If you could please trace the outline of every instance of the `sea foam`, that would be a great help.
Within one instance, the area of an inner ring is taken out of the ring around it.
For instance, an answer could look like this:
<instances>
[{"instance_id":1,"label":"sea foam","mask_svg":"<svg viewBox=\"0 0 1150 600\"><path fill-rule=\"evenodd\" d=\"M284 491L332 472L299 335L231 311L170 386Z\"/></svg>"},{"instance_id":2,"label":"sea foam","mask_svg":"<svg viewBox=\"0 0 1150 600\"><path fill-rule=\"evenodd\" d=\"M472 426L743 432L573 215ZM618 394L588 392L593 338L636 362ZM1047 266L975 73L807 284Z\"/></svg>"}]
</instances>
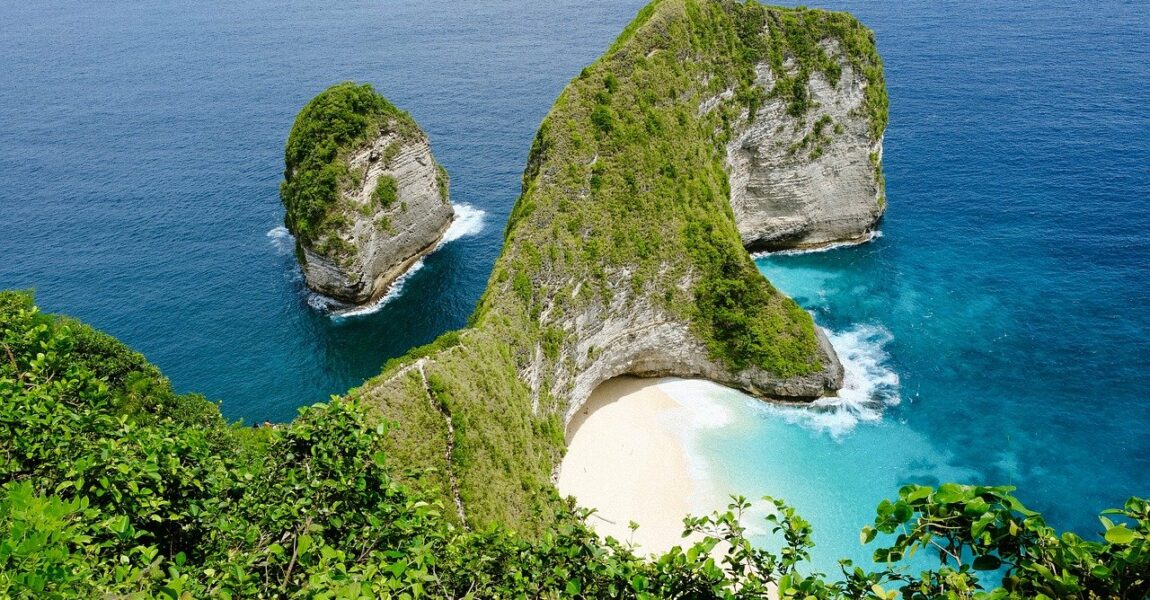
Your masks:
<instances>
[{"instance_id":1,"label":"sea foam","mask_svg":"<svg viewBox=\"0 0 1150 600\"><path fill-rule=\"evenodd\" d=\"M436 248L436 250L449 243L464 237L475 235L483 230L486 212L471 205L462 203L455 205L455 219L444 234ZM364 316L376 313L401 294L406 283L412 275L424 266L424 261L422 257L394 281L386 294L372 304L358 307L329 310L331 317L337 321L349 318Z\"/></svg>"},{"instance_id":2,"label":"sea foam","mask_svg":"<svg viewBox=\"0 0 1150 600\"><path fill-rule=\"evenodd\" d=\"M348 318L359 317L376 313L401 294L408 279L424 266L424 261L421 257L408 270L395 279L386 293L375 302L367 305L348 308L341 308L329 309L330 317L337 322Z\"/></svg>"},{"instance_id":3,"label":"sea foam","mask_svg":"<svg viewBox=\"0 0 1150 600\"><path fill-rule=\"evenodd\" d=\"M373 303L363 306L353 306L310 290L306 291L306 302L313 309L330 315L333 320L337 321L374 314L401 294L405 284L413 274L425 265L422 257L394 281L386 294ZM484 229L486 212L469 204L455 204L455 218L437 245L436 250L453 241L480 233ZM265 233L278 255L290 255L294 252L295 239L286 227L280 226ZM299 274L299 266L293 264L294 271Z\"/></svg>"},{"instance_id":4,"label":"sea foam","mask_svg":"<svg viewBox=\"0 0 1150 600\"><path fill-rule=\"evenodd\" d=\"M715 397L728 389L708 380L694 379L665 378L658 381L658 388L682 406L682 415L691 428L708 429L718 429L729 425L733 419L730 409Z\"/></svg>"},{"instance_id":5,"label":"sea foam","mask_svg":"<svg viewBox=\"0 0 1150 600\"><path fill-rule=\"evenodd\" d=\"M286 255L293 253L295 243L295 239L286 227L282 226L278 226L268 231L265 236L269 239L277 254Z\"/></svg>"},{"instance_id":6,"label":"sea foam","mask_svg":"<svg viewBox=\"0 0 1150 600\"><path fill-rule=\"evenodd\" d=\"M440 246L466 236L476 235L483 230L486 212L471 205L461 203L455 205L455 219L443 236L440 242Z\"/></svg>"},{"instance_id":7,"label":"sea foam","mask_svg":"<svg viewBox=\"0 0 1150 600\"><path fill-rule=\"evenodd\" d=\"M792 406L769 403L706 380L669 378L660 380L659 387L684 407L684 416L693 429L719 429L733 424L734 416L726 403L734 395L740 398L753 410L839 438L852 430L860 423L880 422L885 408L898 405L901 400L898 374L891 369L885 347L894 337L882 326L862 324L838 332L828 331L828 337L844 368L843 386L834 397L821 398L805 406Z\"/></svg>"},{"instance_id":8,"label":"sea foam","mask_svg":"<svg viewBox=\"0 0 1150 600\"><path fill-rule=\"evenodd\" d=\"M424 266L424 261L422 257L394 281L386 294L372 304L358 307L329 309L331 318L336 321L373 314L378 312L391 301L400 296L406 283L410 277ZM435 251L449 243L464 237L475 235L483 230L486 212L471 205L459 203L455 205L455 219L444 234L435 249Z\"/></svg>"},{"instance_id":9,"label":"sea foam","mask_svg":"<svg viewBox=\"0 0 1150 600\"><path fill-rule=\"evenodd\" d=\"M844 370L843 386L835 397L820 398L807 406L778 406L753 400L757 408L783 418L788 422L826 433L837 439L850 432L860 423L871 423L880 421L886 407L900 404L899 377L889 366L889 356L884 347L894 338L884 327L863 324L838 332L828 332L828 337L839 358Z\"/></svg>"}]
</instances>

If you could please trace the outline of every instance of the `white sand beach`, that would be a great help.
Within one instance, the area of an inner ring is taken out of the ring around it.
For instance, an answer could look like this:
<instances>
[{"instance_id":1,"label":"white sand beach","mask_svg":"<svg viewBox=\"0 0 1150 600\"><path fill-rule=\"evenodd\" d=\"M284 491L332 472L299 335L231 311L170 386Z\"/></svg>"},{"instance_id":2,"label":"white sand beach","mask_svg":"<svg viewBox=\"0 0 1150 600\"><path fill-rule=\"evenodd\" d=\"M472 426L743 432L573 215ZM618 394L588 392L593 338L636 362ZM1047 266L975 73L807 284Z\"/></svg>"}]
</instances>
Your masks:
<instances>
[{"instance_id":1,"label":"white sand beach","mask_svg":"<svg viewBox=\"0 0 1150 600\"><path fill-rule=\"evenodd\" d=\"M636 544L640 553L661 553L676 545L684 545L682 520L690 511L689 499L694 491L686 454L680 438L668 426L667 413L682 408L680 403L658 387L658 380L620 376L599 386L568 427L568 451L562 464L558 485L561 494L574 496L580 506L598 509L590 522L599 534ZM641 526L633 535L628 527L632 520Z\"/></svg>"}]
</instances>

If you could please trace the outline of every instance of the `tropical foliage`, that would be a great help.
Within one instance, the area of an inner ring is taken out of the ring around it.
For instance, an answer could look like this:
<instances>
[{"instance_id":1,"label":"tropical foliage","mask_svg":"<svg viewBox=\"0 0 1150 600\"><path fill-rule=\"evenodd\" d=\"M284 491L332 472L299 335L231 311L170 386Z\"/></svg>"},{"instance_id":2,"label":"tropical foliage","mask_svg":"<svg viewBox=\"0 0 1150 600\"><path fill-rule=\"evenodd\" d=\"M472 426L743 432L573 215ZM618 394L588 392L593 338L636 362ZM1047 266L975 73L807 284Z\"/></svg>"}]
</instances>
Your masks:
<instances>
[{"instance_id":1,"label":"tropical foliage","mask_svg":"<svg viewBox=\"0 0 1150 600\"><path fill-rule=\"evenodd\" d=\"M944 485L938 488L906 486L895 500L880 504L874 524L862 531L862 541L877 544L878 570L845 563L835 579L807 570L812 527L779 500L768 522L782 549L772 553L752 544L743 523L748 501L739 498L723 513L685 520L685 532L696 533L698 541L656 557L638 558L626 542L599 539L584 523L588 511L559 510L546 534L527 538L499 525L470 529L445 516L450 510L391 476L398 468L382 450L388 427L370 424L361 405L342 400L306 408L291 425L255 429L224 423L213 405L196 396L177 396L154 367L116 341L79 323L39 313L28 294L3 292L0 301L0 596L16 598L269 598L768 598L775 586L784 598L1145 598L1150 591L1150 502L1136 498L1102 517L1101 537L1090 540L1053 530L1003 488ZM928 566L915 571L898 565L918 552Z\"/></svg>"},{"instance_id":2,"label":"tropical foliage","mask_svg":"<svg viewBox=\"0 0 1150 600\"><path fill-rule=\"evenodd\" d=\"M781 378L817 374L823 367L812 317L763 278L742 246L729 201L727 146L766 101L792 105L797 90L818 74L835 83L849 67L865 77L871 126L885 127L886 109L882 67L871 32L849 14L724 0L656 0L642 10L612 47L570 82L540 126L529 155L521 193L508 221L504 247L468 328L452 334L452 344L432 353L425 349L388 364L381 375L348 394L369 409L371 419L405 424L383 440L388 454L397 464L435 466L435 472L403 477L407 484L424 483L449 509L447 517L479 526L502 524L534 537L552 527L556 506L550 478L563 453L565 402L576 375L601 349L584 347L573 322L640 309L659 312L660 319L687 324L714 361L734 370L757 369ZM324 94L301 114L288 149L289 165L297 147L325 148L322 135L306 133L329 112L340 113L359 87L343 83L333 99ZM756 83L756 66L777 60L794 67L770 90ZM801 116L819 129L806 150L812 155L837 133L834 125L809 110ZM326 236L320 243L339 247L340 236ZM372 207L390 197L385 189ZM390 221L375 220L384 231Z\"/></svg>"}]
</instances>

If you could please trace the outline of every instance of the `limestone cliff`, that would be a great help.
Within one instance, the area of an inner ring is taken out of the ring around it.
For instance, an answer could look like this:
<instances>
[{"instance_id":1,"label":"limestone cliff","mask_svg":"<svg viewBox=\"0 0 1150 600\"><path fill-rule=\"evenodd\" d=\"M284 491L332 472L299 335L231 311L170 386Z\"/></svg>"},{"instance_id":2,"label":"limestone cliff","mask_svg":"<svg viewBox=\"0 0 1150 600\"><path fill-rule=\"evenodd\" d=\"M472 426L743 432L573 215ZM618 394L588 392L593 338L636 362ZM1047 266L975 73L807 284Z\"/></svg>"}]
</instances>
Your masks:
<instances>
[{"instance_id":1,"label":"limestone cliff","mask_svg":"<svg viewBox=\"0 0 1150 600\"><path fill-rule=\"evenodd\" d=\"M835 392L842 382L842 368L809 314L771 286L752 263L743 244L798 245L858 237L881 212L880 164L862 152L876 151L887 117L881 65L871 33L849 15L816 10L771 8L728 0L657 0L645 8L608 51L567 86L539 128L524 174L522 192L508 221L504 247L469 326L388 364L381 375L353 392L388 421L416 426L394 434L391 454L402 464L436 467L431 474L465 523L502 522L537 530L555 494L549 479L562 454L564 425L600 382L622 374L702 376L772 401L802 402Z\"/></svg>"},{"instance_id":2,"label":"limestone cliff","mask_svg":"<svg viewBox=\"0 0 1150 600\"><path fill-rule=\"evenodd\" d=\"M344 83L323 92L302 110L289 138L282 195L288 211L286 222L297 239L299 259L308 287L324 295L353 304L362 304L379 297L421 256L435 247L452 221L454 211L448 199L448 177L432 156L428 139L409 116L394 107L367 86Z\"/></svg>"},{"instance_id":3,"label":"limestone cliff","mask_svg":"<svg viewBox=\"0 0 1150 600\"><path fill-rule=\"evenodd\" d=\"M885 209L884 186L879 165L882 155L881 130L876 131L866 106L866 89L874 84L845 57L837 40L824 40L819 48L841 67L841 75L833 83L821 72L810 73L805 88L812 108L797 117L789 112L787 101L778 96L769 98L757 111L754 119L727 145L732 207L743 244L751 249L772 249L819 246L834 242L867 240ZM756 65L756 85L766 90L774 89L778 79L767 62ZM782 66L794 77L797 68L793 59Z\"/></svg>"}]
</instances>

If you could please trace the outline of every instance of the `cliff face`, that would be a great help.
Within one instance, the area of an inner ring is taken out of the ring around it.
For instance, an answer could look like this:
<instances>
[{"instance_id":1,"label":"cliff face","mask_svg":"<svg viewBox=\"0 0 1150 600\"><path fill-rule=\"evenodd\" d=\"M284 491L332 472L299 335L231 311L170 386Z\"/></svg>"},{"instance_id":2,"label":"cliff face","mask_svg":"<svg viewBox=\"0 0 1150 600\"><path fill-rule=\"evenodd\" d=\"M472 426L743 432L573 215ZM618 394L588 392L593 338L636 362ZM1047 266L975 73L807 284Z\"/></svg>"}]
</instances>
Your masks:
<instances>
[{"instance_id":1,"label":"cliff face","mask_svg":"<svg viewBox=\"0 0 1150 600\"><path fill-rule=\"evenodd\" d=\"M884 186L881 174L882 134L874 129L866 104L868 87L874 85L862 70L854 68L836 40L825 40L819 45L831 60L841 65L841 75L833 85L822 72L811 72L805 88L813 107L798 118L789 113L786 100L777 96L769 98L756 112L755 119L727 144L727 162L731 188L731 203L743 244L752 249L768 249L815 247L835 242L860 241L868 239L885 208ZM765 90L773 89L778 80L769 62L756 65L755 84ZM793 60L782 67L794 77L796 66Z\"/></svg>"},{"instance_id":2,"label":"cliff face","mask_svg":"<svg viewBox=\"0 0 1150 600\"><path fill-rule=\"evenodd\" d=\"M807 374L787 377L778 375L753 364L739 370L715 359L688 322L670 313L650 298L634 294L623 285L613 290L609 303L591 303L584 310L548 321L548 326L571 332L576 341L556 365L548 364L542 351L524 372L535 398L543 391L564 399L564 424L569 423L596 388L605 381L624 374L653 377L666 376L703 378L774 401L805 402L830 394L842 386L843 370L822 329L813 329L817 345L814 354L821 368ZM549 390L540 388L548 382L552 382ZM689 288L692 282L685 280L683 286Z\"/></svg>"},{"instance_id":3,"label":"cliff face","mask_svg":"<svg viewBox=\"0 0 1150 600\"><path fill-rule=\"evenodd\" d=\"M288 210L287 224L297 238L299 258L308 287L325 295L352 304L363 304L383 295L395 280L425 253L435 248L453 219L454 211L448 199L448 177L432 156L428 139L409 117L394 107L368 87L342 83L322 93L302 111L289 138L288 162L282 194Z\"/></svg>"},{"instance_id":4,"label":"cliff face","mask_svg":"<svg viewBox=\"0 0 1150 600\"><path fill-rule=\"evenodd\" d=\"M436 246L453 219L454 211L447 198L446 180L438 169L425 136L407 141L394 132L384 132L367 146L351 154L348 159L349 169L363 173L361 183L344 192L345 219L336 234L354 250L349 254L339 253L326 255L309 246L301 246L304 259L301 264L308 287L325 295L354 304L361 304L383 295L394 281L424 254ZM395 182L395 199L384 207L373 192L389 178Z\"/></svg>"},{"instance_id":5,"label":"cliff face","mask_svg":"<svg viewBox=\"0 0 1150 600\"><path fill-rule=\"evenodd\" d=\"M403 465L435 465L438 484L465 523L505 522L529 531L542 529L555 493L549 480L562 455L565 425L599 383L622 374L705 377L771 401L802 402L833 393L842 383L842 367L809 314L771 286L750 259L744 245L802 245L857 238L879 215L880 166L875 153L887 118L881 66L871 33L849 15L815 10L770 8L726 0L658 0L645 8L608 51L569 84L539 128L524 175L522 193L509 218L503 250L469 326L390 363L378 377L352 393L391 423L420 423L418 431L393 435L390 456Z\"/></svg>"}]
</instances>

